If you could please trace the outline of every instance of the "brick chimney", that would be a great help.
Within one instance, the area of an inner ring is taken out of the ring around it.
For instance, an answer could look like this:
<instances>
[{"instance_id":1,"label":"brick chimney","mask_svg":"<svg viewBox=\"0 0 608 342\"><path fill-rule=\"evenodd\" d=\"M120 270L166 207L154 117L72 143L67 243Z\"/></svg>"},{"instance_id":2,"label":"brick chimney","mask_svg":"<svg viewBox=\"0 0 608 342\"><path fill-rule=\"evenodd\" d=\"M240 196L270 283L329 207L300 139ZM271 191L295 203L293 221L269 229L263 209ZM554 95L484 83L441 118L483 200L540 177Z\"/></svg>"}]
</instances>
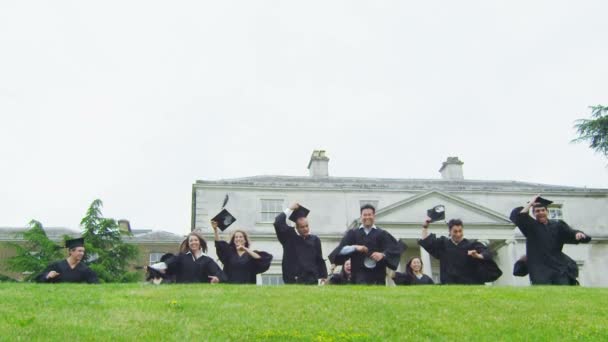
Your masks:
<instances>
[{"instance_id":1,"label":"brick chimney","mask_svg":"<svg viewBox=\"0 0 608 342\"><path fill-rule=\"evenodd\" d=\"M309 176L314 177L329 177L328 170L328 166L329 158L325 154L325 150L314 150L310 158L309 165L308 163Z\"/></svg>"},{"instance_id":2,"label":"brick chimney","mask_svg":"<svg viewBox=\"0 0 608 342\"><path fill-rule=\"evenodd\" d=\"M456 157L448 157L446 161L442 165L439 171L441 174L442 179L449 180L463 180L464 178L463 173L463 169L462 165L465 164Z\"/></svg>"}]
</instances>

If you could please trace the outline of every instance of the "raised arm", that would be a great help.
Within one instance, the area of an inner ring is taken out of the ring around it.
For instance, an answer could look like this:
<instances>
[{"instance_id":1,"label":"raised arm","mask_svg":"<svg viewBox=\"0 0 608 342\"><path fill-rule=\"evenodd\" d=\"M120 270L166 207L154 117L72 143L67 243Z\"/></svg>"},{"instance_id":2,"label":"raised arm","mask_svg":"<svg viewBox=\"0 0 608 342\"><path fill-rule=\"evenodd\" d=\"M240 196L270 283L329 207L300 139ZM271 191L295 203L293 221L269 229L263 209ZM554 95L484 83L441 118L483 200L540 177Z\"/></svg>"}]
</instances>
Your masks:
<instances>
[{"instance_id":1,"label":"raised arm","mask_svg":"<svg viewBox=\"0 0 608 342\"><path fill-rule=\"evenodd\" d=\"M524 206L517 207L513 209L510 215L510 219L520 230L524 236L527 236L530 231L534 225L535 221L529 214L530 210L536 202L540 195L536 195Z\"/></svg>"},{"instance_id":2,"label":"raised arm","mask_svg":"<svg viewBox=\"0 0 608 342\"><path fill-rule=\"evenodd\" d=\"M288 216L296 209L299 207L299 204L295 203L288 208L283 212L278 215L275 219L274 224L275 231L278 239L280 243L284 245L288 240L290 238L297 235L293 227L289 226L286 221Z\"/></svg>"}]
</instances>

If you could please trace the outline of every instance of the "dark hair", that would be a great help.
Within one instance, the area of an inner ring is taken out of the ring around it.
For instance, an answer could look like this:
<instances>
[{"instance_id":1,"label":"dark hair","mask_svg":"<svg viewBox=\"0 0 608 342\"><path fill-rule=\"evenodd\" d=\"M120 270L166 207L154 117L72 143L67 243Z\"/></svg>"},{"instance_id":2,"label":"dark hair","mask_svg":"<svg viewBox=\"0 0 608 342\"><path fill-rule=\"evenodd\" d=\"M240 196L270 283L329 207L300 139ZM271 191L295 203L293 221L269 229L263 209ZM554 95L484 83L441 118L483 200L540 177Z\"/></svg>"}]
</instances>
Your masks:
<instances>
[{"instance_id":1,"label":"dark hair","mask_svg":"<svg viewBox=\"0 0 608 342\"><path fill-rule=\"evenodd\" d=\"M534 209L539 208L546 208L544 209L548 210L548 206L540 203L537 203L532 206L534 212Z\"/></svg>"},{"instance_id":2,"label":"dark hair","mask_svg":"<svg viewBox=\"0 0 608 342\"><path fill-rule=\"evenodd\" d=\"M236 248L236 246L234 242L236 233L241 233L243 236L245 240L245 247L249 248L250 244L249 238L248 235L245 231L239 230L235 230L237 231L234 231L230 239L229 243L231 247Z\"/></svg>"},{"instance_id":3,"label":"dark hair","mask_svg":"<svg viewBox=\"0 0 608 342\"><path fill-rule=\"evenodd\" d=\"M411 263L412 263L414 259L416 259L420 260L421 266L421 271L419 272L423 273L423 265L424 265L421 258L416 256L417 257L413 257L407 262L406 267L406 274L413 280L415 276L414 273L411 268Z\"/></svg>"},{"instance_id":4,"label":"dark hair","mask_svg":"<svg viewBox=\"0 0 608 342\"><path fill-rule=\"evenodd\" d=\"M366 209L371 209L375 215L376 210L374 206L370 204L366 204L362 206L361 205L360 212L360 213L364 212L362 211Z\"/></svg>"},{"instance_id":5,"label":"dark hair","mask_svg":"<svg viewBox=\"0 0 608 342\"><path fill-rule=\"evenodd\" d=\"M463 227L463 221L459 219L451 219L448 223L449 231L451 231L452 227L455 226L459 226Z\"/></svg>"},{"instance_id":6,"label":"dark hair","mask_svg":"<svg viewBox=\"0 0 608 342\"><path fill-rule=\"evenodd\" d=\"M194 236L198 238L201 247L204 253L208 252L207 251L207 244L203 237L198 233L196 232L192 232L190 233L189 233L185 240L181 243L180 248L180 253L186 253L191 250L190 249L188 241L190 236Z\"/></svg>"}]
</instances>

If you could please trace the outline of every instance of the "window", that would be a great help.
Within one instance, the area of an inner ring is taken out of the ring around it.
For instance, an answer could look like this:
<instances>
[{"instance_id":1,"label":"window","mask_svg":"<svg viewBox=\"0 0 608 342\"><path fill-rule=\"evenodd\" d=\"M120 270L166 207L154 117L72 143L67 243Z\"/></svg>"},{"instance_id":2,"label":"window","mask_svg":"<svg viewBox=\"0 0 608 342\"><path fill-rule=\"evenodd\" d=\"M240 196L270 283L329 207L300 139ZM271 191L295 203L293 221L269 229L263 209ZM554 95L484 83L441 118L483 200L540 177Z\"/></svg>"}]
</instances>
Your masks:
<instances>
[{"instance_id":1,"label":"window","mask_svg":"<svg viewBox=\"0 0 608 342\"><path fill-rule=\"evenodd\" d=\"M166 253L158 252L153 252L149 254L149 265L152 265L159 262L160 262L161 257Z\"/></svg>"},{"instance_id":2,"label":"window","mask_svg":"<svg viewBox=\"0 0 608 342\"><path fill-rule=\"evenodd\" d=\"M283 285L284 283L282 277L282 275L276 274L262 274L262 285L272 285L270 286Z\"/></svg>"},{"instance_id":3,"label":"window","mask_svg":"<svg viewBox=\"0 0 608 342\"><path fill-rule=\"evenodd\" d=\"M379 201L377 200L360 200L360 207L365 206L363 205L369 204L373 206L376 210L378 209L378 205Z\"/></svg>"},{"instance_id":4,"label":"window","mask_svg":"<svg viewBox=\"0 0 608 342\"><path fill-rule=\"evenodd\" d=\"M261 199L261 222L273 222L277 215L284 211L283 204L283 199Z\"/></svg>"},{"instance_id":5,"label":"window","mask_svg":"<svg viewBox=\"0 0 608 342\"><path fill-rule=\"evenodd\" d=\"M562 207L560 206L552 206L548 208L549 213L548 218L550 219L559 220L563 219L563 214Z\"/></svg>"}]
</instances>

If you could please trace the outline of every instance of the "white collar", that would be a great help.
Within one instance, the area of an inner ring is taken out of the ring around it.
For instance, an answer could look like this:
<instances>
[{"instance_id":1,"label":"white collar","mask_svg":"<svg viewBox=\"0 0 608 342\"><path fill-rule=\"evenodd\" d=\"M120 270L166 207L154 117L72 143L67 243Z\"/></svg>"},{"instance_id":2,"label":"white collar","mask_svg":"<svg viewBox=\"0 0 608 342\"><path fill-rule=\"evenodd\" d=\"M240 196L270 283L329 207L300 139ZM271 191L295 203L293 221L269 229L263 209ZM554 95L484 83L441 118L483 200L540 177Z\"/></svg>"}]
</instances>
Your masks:
<instances>
[{"instance_id":1,"label":"white collar","mask_svg":"<svg viewBox=\"0 0 608 342\"><path fill-rule=\"evenodd\" d=\"M359 229L367 229L362 223L359 227ZM375 224L369 229L377 229L377 226L376 228Z\"/></svg>"},{"instance_id":2,"label":"white collar","mask_svg":"<svg viewBox=\"0 0 608 342\"><path fill-rule=\"evenodd\" d=\"M200 249L199 250L199 251L202 257L203 256L207 256L207 254L203 252L202 248ZM194 259L194 256L192 252L190 251L189 251L185 254L192 254L192 255Z\"/></svg>"}]
</instances>

